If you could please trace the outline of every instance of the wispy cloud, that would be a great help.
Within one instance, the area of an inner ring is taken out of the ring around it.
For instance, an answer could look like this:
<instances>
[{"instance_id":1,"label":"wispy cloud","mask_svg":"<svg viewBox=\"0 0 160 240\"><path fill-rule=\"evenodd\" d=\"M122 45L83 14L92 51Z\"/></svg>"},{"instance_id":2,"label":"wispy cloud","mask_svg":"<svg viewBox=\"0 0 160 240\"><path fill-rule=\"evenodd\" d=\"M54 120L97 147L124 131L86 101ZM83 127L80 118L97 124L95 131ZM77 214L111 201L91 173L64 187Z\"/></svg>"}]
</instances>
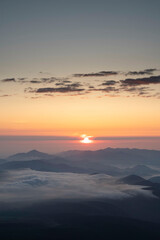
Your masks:
<instances>
[{"instance_id":1,"label":"wispy cloud","mask_svg":"<svg viewBox=\"0 0 160 240\"><path fill-rule=\"evenodd\" d=\"M81 88L77 88L72 86L65 86L67 87L52 88L39 88L36 90L34 91L37 93L61 93L76 92L81 92L85 90L86 89Z\"/></svg>"},{"instance_id":2,"label":"wispy cloud","mask_svg":"<svg viewBox=\"0 0 160 240\"><path fill-rule=\"evenodd\" d=\"M36 84L43 83L41 81L37 80L31 80L30 83Z\"/></svg>"},{"instance_id":3,"label":"wispy cloud","mask_svg":"<svg viewBox=\"0 0 160 240\"><path fill-rule=\"evenodd\" d=\"M16 82L15 78L7 78L5 79L0 80L3 82Z\"/></svg>"},{"instance_id":4,"label":"wispy cloud","mask_svg":"<svg viewBox=\"0 0 160 240\"><path fill-rule=\"evenodd\" d=\"M20 81L23 81L28 79L26 77L22 77L17 79Z\"/></svg>"},{"instance_id":5,"label":"wispy cloud","mask_svg":"<svg viewBox=\"0 0 160 240\"><path fill-rule=\"evenodd\" d=\"M150 68L152 69L147 69L140 71L130 71L125 74L127 75L131 75L135 76L140 75L151 75L156 71L158 70L155 68Z\"/></svg>"},{"instance_id":6,"label":"wispy cloud","mask_svg":"<svg viewBox=\"0 0 160 240\"><path fill-rule=\"evenodd\" d=\"M101 90L101 91L109 93L110 92L119 92L119 89L114 87L107 87L99 90Z\"/></svg>"},{"instance_id":7,"label":"wispy cloud","mask_svg":"<svg viewBox=\"0 0 160 240\"><path fill-rule=\"evenodd\" d=\"M112 80L108 80L110 81L105 81L100 85L105 86L115 85L115 84L119 82Z\"/></svg>"},{"instance_id":8,"label":"wispy cloud","mask_svg":"<svg viewBox=\"0 0 160 240\"><path fill-rule=\"evenodd\" d=\"M105 77L113 75L117 75L119 73L115 71L99 71L101 72L87 73L83 73L73 74L74 77L104 77L105 75Z\"/></svg>"},{"instance_id":9,"label":"wispy cloud","mask_svg":"<svg viewBox=\"0 0 160 240\"><path fill-rule=\"evenodd\" d=\"M156 84L160 84L160 75L158 76L154 76L143 78L139 78L133 79L135 78L129 78L124 80L120 80L121 84L124 86L134 86L143 85Z\"/></svg>"},{"instance_id":10,"label":"wispy cloud","mask_svg":"<svg viewBox=\"0 0 160 240\"><path fill-rule=\"evenodd\" d=\"M15 202L20 201L24 203L29 201L33 202L38 200L39 201L51 199L74 199L101 198L116 199L131 198L136 195L146 196L152 198L154 197L150 191L143 190L141 186L133 186L125 184L120 184L116 183L115 178L109 176L105 174L90 175L86 174L64 173L57 173L41 172L29 170L23 170L17 171L7 172L1 180L0 189L0 194L1 200L9 202Z\"/></svg>"},{"instance_id":11,"label":"wispy cloud","mask_svg":"<svg viewBox=\"0 0 160 240\"><path fill-rule=\"evenodd\" d=\"M13 95L3 94L5 95L0 95L0 97L4 98L2 97L9 97Z\"/></svg>"},{"instance_id":12,"label":"wispy cloud","mask_svg":"<svg viewBox=\"0 0 160 240\"><path fill-rule=\"evenodd\" d=\"M154 97L159 98L159 94L154 86L152 89L150 85L155 85L160 84L160 75L154 76L154 72L159 70L155 68L151 68L140 71L130 71L126 72L114 71L104 71L88 73L82 73L74 74L69 77L68 76L60 77L51 76L47 77L40 77L28 78L24 77L14 78L16 77L11 78L1 79L1 84L5 82L9 84L16 81L16 84L23 83L25 86L24 93L33 93L37 95L33 96L27 96L33 98L39 98L40 93L42 97L44 96L57 96L58 92L60 97L63 93L65 97L66 96L73 96L89 94L93 94L95 93L97 97L108 96L129 96L126 94L130 94L130 96L149 97ZM150 76L140 77L136 78L137 75L152 75ZM107 80L106 78L104 81L104 77L108 77L112 75L112 78ZM130 78L126 78L127 74L128 75L134 76ZM79 77L79 81L75 80ZM8 91L4 96L8 94ZM32 87L34 84L35 88ZM124 79L121 77L124 76Z\"/></svg>"}]
</instances>

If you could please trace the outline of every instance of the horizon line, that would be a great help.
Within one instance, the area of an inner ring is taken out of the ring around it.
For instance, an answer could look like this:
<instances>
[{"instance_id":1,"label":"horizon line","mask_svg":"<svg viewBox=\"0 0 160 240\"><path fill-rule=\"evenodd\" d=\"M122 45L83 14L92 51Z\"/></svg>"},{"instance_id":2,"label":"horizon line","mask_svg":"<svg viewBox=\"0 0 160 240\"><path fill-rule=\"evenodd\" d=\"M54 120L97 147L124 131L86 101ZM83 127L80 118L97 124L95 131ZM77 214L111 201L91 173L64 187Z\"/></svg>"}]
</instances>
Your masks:
<instances>
[{"instance_id":1,"label":"horizon line","mask_svg":"<svg viewBox=\"0 0 160 240\"><path fill-rule=\"evenodd\" d=\"M75 140L81 140L82 138L83 137L75 136L76 137L71 136L67 136L45 135L0 135L0 140L33 140L31 141L38 140L64 140L68 141ZM160 136L98 136L96 137L91 137L92 140L98 140L96 141L103 140L119 140L136 139L159 139L160 137Z\"/></svg>"}]
</instances>

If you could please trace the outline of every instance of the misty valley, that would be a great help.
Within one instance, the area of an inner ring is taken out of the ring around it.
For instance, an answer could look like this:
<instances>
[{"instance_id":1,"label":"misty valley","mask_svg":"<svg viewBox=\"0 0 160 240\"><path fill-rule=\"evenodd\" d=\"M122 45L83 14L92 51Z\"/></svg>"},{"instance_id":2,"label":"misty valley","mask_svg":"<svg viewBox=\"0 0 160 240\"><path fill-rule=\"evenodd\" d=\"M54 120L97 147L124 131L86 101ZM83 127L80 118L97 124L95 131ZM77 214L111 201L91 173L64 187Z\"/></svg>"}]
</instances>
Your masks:
<instances>
[{"instance_id":1,"label":"misty valley","mask_svg":"<svg viewBox=\"0 0 160 240\"><path fill-rule=\"evenodd\" d=\"M33 150L26 153L18 153L4 159L0 159L0 233L1 239L60 239L120 239L160 239L160 151L151 150L120 148L107 148L95 151L80 151L74 150L53 155Z\"/></svg>"}]
</instances>

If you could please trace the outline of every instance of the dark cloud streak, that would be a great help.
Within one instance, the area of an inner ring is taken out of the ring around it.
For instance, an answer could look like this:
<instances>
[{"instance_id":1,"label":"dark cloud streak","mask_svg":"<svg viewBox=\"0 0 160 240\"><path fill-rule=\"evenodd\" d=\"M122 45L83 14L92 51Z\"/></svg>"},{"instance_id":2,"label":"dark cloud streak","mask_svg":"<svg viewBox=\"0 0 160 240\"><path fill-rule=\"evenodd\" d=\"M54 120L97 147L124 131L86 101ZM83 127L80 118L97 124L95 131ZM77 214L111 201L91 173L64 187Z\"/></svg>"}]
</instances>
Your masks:
<instances>
[{"instance_id":1,"label":"dark cloud streak","mask_svg":"<svg viewBox=\"0 0 160 240\"><path fill-rule=\"evenodd\" d=\"M137 76L138 75L151 75L158 69L152 68L154 69L146 69L142 71L129 71L127 74L126 72L126 76L129 75Z\"/></svg>"},{"instance_id":2,"label":"dark cloud streak","mask_svg":"<svg viewBox=\"0 0 160 240\"><path fill-rule=\"evenodd\" d=\"M77 92L81 92L85 90L86 89L81 89L70 86L65 86L67 87L52 88L40 88L35 91L37 93L64 93Z\"/></svg>"},{"instance_id":3,"label":"dark cloud streak","mask_svg":"<svg viewBox=\"0 0 160 240\"><path fill-rule=\"evenodd\" d=\"M101 72L94 73L90 73L84 74L85 73L80 74L82 73L77 74L73 74L74 77L100 77L107 76L116 75L119 73L115 71L99 71Z\"/></svg>"},{"instance_id":4,"label":"dark cloud streak","mask_svg":"<svg viewBox=\"0 0 160 240\"><path fill-rule=\"evenodd\" d=\"M5 78L7 79L3 79L2 82L16 82L15 78Z\"/></svg>"},{"instance_id":5,"label":"dark cloud streak","mask_svg":"<svg viewBox=\"0 0 160 240\"><path fill-rule=\"evenodd\" d=\"M160 76L150 76L152 77L140 78L135 78L137 79L129 78L124 80L120 80L120 81L123 87L124 86L134 86L143 85L156 84L160 84Z\"/></svg>"},{"instance_id":6,"label":"dark cloud streak","mask_svg":"<svg viewBox=\"0 0 160 240\"><path fill-rule=\"evenodd\" d=\"M108 80L110 81L106 81L101 84L101 86L107 86L114 85L119 82L112 80Z\"/></svg>"}]
</instances>

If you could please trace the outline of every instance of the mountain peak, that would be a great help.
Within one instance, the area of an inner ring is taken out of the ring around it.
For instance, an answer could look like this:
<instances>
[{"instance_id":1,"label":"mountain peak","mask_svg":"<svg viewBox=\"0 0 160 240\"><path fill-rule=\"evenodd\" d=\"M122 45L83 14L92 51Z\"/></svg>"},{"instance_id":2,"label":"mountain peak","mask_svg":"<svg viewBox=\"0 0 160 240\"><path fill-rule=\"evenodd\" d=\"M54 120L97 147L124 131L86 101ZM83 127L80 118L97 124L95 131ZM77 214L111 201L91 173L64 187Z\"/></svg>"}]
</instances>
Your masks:
<instances>
[{"instance_id":1,"label":"mountain peak","mask_svg":"<svg viewBox=\"0 0 160 240\"><path fill-rule=\"evenodd\" d=\"M30 151L25 154L37 154L42 153L34 149Z\"/></svg>"},{"instance_id":2,"label":"mountain peak","mask_svg":"<svg viewBox=\"0 0 160 240\"><path fill-rule=\"evenodd\" d=\"M122 183L124 183L132 185L137 185L148 186L152 186L152 183L149 181L137 175L130 175L128 176L120 179L121 184Z\"/></svg>"},{"instance_id":3,"label":"mountain peak","mask_svg":"<svg viewBox=\"0 0 160 240\"><path fill-rule=\"evenodd\" d=\"M8 160L18 160L16 161L23 160L31 160L44 158L46 159L51 158L54 156L41 152L38 151L34 149L26 153L20 153L13 155L8 158Z\"/></svg>"},{"instance_id":4,"label":"mountain peak","mask_svg":"<svg viewBox=\"0 0 160 240\"><path fill-rule=\"evenodd\" d=\"M35 152L37 152L35 153L40 152L35 149L32 150L27 153L31 152L29 153L33 152L34 153Z\"/></svg>"},{"instance_id":5,"label":"mountain peak","mask_svg":"<svg viewBox=\"0 0 160 240\"><path fill-rule=\"evenodd\" d=\"M133 174L132 174L128 176L123 178L122 180L125 181L133 181L136 182L134 181L139 182L145 180L145 179L137 175Z\"/></svg>"}]
</instances>

